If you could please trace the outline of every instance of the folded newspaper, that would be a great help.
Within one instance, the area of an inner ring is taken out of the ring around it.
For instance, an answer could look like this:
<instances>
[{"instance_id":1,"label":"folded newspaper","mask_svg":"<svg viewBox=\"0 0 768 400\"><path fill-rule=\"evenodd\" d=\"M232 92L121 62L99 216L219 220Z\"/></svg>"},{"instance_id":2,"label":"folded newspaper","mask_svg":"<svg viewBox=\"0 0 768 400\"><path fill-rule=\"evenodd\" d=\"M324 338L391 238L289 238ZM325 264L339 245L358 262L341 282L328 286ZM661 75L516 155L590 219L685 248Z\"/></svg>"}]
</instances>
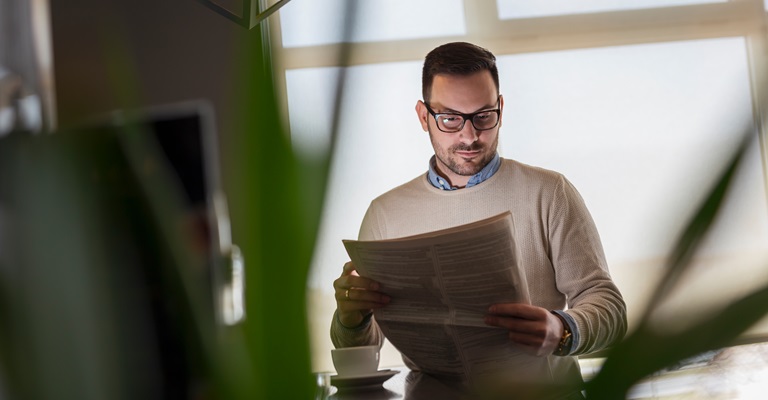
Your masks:
<instances>
[{"instance_id":1,"label":"folded newspaper","mask_svg":"<svg viewBox=\"0 0 768 400\"><path fill-rule=\"evenodd\" d=\"M468 224L418 235L394 239L371 241L343 240L344 245L359 274L379 282L382 291L392 298L387 306L374 310L374 317L388 340L403 354L425 371L445 375L469 377L502 369L520 355L509 344L508 331L487 325L482 321L492 303L530 303L524 272L519 263L511 212L506 212L496 216Z\"/></svg>"}]
</instances>

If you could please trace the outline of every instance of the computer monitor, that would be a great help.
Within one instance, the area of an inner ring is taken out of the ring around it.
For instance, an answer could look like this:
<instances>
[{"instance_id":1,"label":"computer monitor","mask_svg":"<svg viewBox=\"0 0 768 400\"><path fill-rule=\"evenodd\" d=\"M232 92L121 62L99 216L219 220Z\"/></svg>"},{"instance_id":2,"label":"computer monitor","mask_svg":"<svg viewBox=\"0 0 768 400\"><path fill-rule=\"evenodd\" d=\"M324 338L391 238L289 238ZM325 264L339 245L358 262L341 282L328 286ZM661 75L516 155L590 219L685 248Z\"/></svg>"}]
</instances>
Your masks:
<instances>
[{"instance_id":1,"label":"computer monitor","mask_svg":"<svg viewBox=\"0 0 768 400\"><path fill-rule=\"evenodd\" d=\"M215 318L221 325L234 325L245 319L244 294L244 263L239 248L232 243L227 202L221 183L218 140L213 109L207 101L198 100L150 107L135 111L119 111L111 113L94 126L107 125L117 130L124 130L126 126L137 126L145 129L137 129L137 134L149 134L155 140L183 190L190 217L189 228L196 233L193 238L197 245L206 247L209 257L209 267L208 271Z\"/></svg>"},{"instance_id":2,"label":"computer monitor","mask_svg":"<svg viewBox=\"0 0 768 400\"><path fill-rule=\"evenodd\" d=\"M12 351L0 351L4 364L33 378L29 382L46 382L43 388L73 399L102 392L104 398L150 398L183 399L195 397L209 381L207 345L218 328L242 320L242 262L237 263L237 248L231 243L225 199L221 187L216 136L211 108L204 102L190 102L131 111L115 112L76 127L45 135L27 135L15 132L0 139L0 322L14 329L3 330L5 343L13 343ZM41 385L18 386L20 397L35 397Z\"/></svg>"}]
</instances>

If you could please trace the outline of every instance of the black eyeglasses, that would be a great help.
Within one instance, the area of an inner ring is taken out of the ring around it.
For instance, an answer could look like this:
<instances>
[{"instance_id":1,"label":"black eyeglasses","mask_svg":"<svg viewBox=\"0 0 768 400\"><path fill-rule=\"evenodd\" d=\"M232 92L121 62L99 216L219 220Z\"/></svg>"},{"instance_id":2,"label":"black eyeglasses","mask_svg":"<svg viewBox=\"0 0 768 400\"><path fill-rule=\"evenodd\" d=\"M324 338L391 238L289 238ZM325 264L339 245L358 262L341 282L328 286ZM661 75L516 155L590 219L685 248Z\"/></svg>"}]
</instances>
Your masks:
<instances>
[{"instance_id":1,"label":"black eyeglasses","mask_svg":"<svg viewBox=\"0 0 768 400\"><path fill-rule=\"evenodd\" d=\"M425 105L428 111L435 119L438 129L443 132L450 133L454 133L462 130L467 120L470 120L474 128L479 131L491 129L497 126L500 119L500 109L483 110L472 114L456 113L436 113L425 101ZM497 107L499 103L499 99L497 97Z\"/></svg>"}]
</instances>

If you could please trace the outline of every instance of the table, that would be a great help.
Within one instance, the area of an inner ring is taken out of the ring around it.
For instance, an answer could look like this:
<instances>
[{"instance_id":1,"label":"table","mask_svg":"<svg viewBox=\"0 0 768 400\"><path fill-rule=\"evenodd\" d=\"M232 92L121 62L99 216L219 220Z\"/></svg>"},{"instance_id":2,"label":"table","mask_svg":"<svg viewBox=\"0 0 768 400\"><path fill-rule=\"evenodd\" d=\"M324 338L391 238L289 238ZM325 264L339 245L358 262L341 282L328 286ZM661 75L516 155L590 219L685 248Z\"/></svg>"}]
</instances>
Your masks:
<instances>
[{"instance_id":1,"label":"table","mask_svg":"<svg viewBox=\"0 0 768 400\"><path fill-rule=\"evenodd\" d=\"M485 393L485 396L468 392L465 386L457 382L438 378L416 371L409 370L406 366L392 369L399 372L380 386L374 388L354 389L338 389L330 384L332 373L322 373L317 375L318 389L315 400L390 400L394 399L413 400L462 400L482 398L505 399L540 399L541 391L527 393L536 395L526 396L524 391L519 390L498 392L488 397L492 392ZM579 393L572 393L563 397L558 395L557 399L584 399Z\"/></svg>"},{"instance_id":2,"label":"table","mask_svg":"<svg viewBox=\"0 0 768 400\"><path fill-rule=\"evenodd\" d=\"M756 343L730 347L699 355L651 375L634 386L627 395L627 400L676 398L718 400L744 400L763 399L768 391L768 343ZM392 369L400 372L388 380L379 389L360 391L340 391L330 385L330 377L336 374L329 372L316 374L318 384L315 400L388 400L392 399L421 400L443 399L448 400L466 399L468 395L457 386L416 371L411 371L405 366ZM591 379L600 366L600 360L582 360L582 372L587 380Z\"/></svg>"},{"instance_id":3,"label":"table","mask_svg":"<svg viewBox=\"0 0 768 400\"><path fill-rule=\"evenodd\" d=\"M406 367L391 368L399 372L377 388L354 389L340 390L331 385L331 377L335 373L321 373L317 374L318 391L315 400L388 400L392 399L419 400L437 399L446 400L458 400L464 395L459 386L448 383L417 371L412 371Z\"/></svg>"}]
</instances>

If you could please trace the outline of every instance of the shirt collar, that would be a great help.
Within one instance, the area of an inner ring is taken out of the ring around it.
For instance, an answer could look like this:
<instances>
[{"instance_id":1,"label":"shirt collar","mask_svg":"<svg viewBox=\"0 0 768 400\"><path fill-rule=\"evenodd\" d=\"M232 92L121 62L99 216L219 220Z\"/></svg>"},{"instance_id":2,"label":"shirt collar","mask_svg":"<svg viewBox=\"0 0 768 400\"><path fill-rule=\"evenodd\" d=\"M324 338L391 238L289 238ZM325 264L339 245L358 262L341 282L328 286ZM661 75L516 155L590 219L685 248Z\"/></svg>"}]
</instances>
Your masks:
<instances>
[{"instance_id":1,"label":"shirt collar","mask_svg":"<svg viewBox=\"0 0 768 400\"><path fill-rule=\"evenodd\" d=\"M499 154L497 152L491 161L476 174L471 177L465 187L468 188L480 184L495 174L500 167L501 161ZM431 184L435 187L442 190L455 190L460 188L450 186L450 185L446 179L437 174L436 169L436 157L432 156L429 162L428 179Z\"/></svg>"}]
</instances>

